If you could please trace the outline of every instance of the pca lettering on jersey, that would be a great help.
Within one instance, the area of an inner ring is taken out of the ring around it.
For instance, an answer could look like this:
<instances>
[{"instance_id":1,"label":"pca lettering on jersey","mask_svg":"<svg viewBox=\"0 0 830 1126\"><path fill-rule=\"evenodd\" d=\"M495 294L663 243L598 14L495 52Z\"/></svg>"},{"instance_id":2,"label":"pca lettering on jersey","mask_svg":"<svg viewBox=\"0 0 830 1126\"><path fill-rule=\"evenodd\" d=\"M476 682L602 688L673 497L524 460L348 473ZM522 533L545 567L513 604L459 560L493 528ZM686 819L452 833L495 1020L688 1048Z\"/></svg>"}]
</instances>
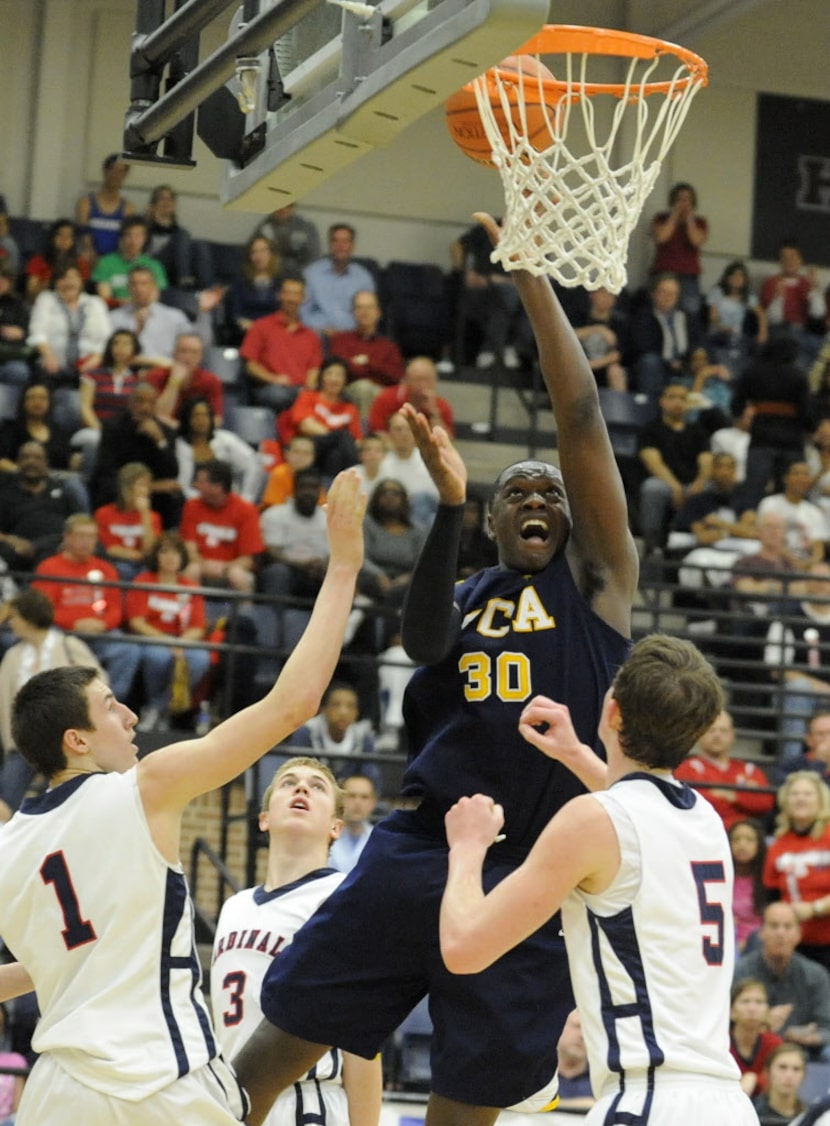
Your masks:
<instances>
[{"instance_id":1,"label":"pca lettering on jersey","mask_svg":"<svg viewBox=\"0 0 830 1126\"><path fill-rule=\"evenodd\" d=\"M279 935L274 937L270 930L263 931L259 929L251 930L246 929L241 931L232 931L220 940L214 952L213 962L226 951L237 949L246 949L260 952L272 958L278 954L281 947L285 942L284 936Z\"/></svg>"},{"instance_id":2,"label":"pca lettering on jersey","mask_svg":"<svg viewBox=\"0 0 830 1126\"><path fill-rule=\"evenodd\" d=\"M512 631L525 633L556 628L555 618L546 610L536 589L531 585L523 589L518 601L502 598L490 598L483 608L472 610L465 615L461 627L465 628L477 619L475 629L480 635L492 638L504 637Z\"/></svg>"}]
</instances>

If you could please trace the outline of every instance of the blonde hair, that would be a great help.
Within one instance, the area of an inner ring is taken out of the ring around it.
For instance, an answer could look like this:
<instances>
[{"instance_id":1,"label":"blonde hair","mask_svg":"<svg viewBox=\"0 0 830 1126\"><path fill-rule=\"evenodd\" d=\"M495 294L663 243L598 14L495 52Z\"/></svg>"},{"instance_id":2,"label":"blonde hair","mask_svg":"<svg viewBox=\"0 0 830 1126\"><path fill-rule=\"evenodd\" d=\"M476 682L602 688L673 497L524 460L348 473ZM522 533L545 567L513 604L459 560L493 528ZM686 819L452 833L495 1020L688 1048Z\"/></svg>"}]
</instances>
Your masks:
<instances>
[{"instance_id":1,"label":"blonde hair","mask_svg":"<svg viewBox=\"0 0 830 1126\"><path fill-rule=\"evenodd\" d=\"M273 791L279 780L284 774L300 767L305 767L319 771L330 782L332 789L335 803L334 816L342 820L344 807L344 793L328 765L313 757L299 756L289 759L278 768L264 794L261 807L261 812L267 812Z\"/></svg>"},{"instance_id":2,"label":"blonde hair","mask_svg":"<svg viewBox=\"0 0 830 1126\"><path fill-rule=\"evenodd\" d=\"M775 837L779 837L795 828L785 808L790 792L794 784L799 781L807 781L815 787L819 802L819 810L809 832L809 836L814 839L819 839L830 821L830 787L813 771L802 770L791 773L778 790L777 798L779 809L776 819Z\"/></svg>"}]
</instances>

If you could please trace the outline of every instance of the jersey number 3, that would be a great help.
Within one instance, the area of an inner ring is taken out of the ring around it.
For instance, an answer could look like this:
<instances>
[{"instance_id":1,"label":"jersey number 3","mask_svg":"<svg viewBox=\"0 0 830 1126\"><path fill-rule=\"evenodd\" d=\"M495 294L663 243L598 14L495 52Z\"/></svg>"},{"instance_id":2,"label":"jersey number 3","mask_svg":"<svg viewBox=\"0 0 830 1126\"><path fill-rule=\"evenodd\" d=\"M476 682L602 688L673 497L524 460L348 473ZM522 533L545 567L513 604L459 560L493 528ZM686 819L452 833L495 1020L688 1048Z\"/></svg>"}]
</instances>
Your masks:
<instances>
[{"instance_id":1,"label":"jersey number 3","mask_svg":"<svg viewBox=\"0 0 830 1126\"><path fill-rule=\"evenodd\" d=\"M67 950L72 950L96 939L96 933L91 923L82 917L78 900L64 856L62 852L55 852L46 858L40 868L40 874L44 884L52 884L62 911L64 922L63 937Z\"/></svg>"},{"instance_id":2,"label":"jersey number 3","mask_svg":"<svg viewBox=\"0 0 830 1126\"><path fill-rule=\"evenodd\" d=\"M696 886L702 927L715 928L716 938L705 932L702 937L702 950L705 961L711 966L719 966L723 964L724 950L724 910L722 902L709 900L707 884L725 884L724 867L722 861L713 862L692 862L691 867Z\"/></svg>"}]
</instances>

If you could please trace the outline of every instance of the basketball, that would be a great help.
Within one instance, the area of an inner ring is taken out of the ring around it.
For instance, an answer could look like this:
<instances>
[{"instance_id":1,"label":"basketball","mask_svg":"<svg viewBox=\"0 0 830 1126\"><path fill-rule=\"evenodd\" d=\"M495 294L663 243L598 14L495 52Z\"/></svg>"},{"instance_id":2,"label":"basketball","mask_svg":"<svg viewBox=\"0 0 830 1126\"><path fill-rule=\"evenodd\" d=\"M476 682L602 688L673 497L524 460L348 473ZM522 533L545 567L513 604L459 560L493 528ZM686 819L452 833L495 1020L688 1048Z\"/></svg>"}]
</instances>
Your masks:
<instances>
[{"instance_id":1,"label":"basketball","mask_svg":"<svg viewBox=\"0 0 830 1126\"><path fill-rule=\"evenodd\" d=\"M554 81L554 75L532 56L509 56L498 64L498 71L517 74L516 82L510 82L503 76L499 81L487 73L487 84L490 102L496 123L508 147L513 148L511 125L537 149L546 149L553 141L545 109L544 92L537 83L538 79ZM468 84L448 98L445 104L446 121L452 139L467 156L479 163L493 168L491 147L482 122L472 84ZM504 90L510 105L510 123L506 117L499 86ZM524 100L524 125L519 101ZM518 77L520 72L524 77L522 86ZM547 102L550 107L550 95Z\"/></svg>"}]
</instances>

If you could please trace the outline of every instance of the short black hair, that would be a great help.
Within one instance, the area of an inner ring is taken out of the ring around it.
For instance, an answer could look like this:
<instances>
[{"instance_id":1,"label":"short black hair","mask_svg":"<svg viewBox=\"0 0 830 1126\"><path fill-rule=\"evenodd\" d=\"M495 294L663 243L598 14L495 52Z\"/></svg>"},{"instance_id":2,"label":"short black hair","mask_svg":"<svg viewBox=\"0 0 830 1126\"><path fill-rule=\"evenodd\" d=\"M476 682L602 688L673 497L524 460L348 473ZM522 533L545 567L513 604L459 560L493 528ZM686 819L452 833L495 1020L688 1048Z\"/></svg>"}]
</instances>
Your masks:
<instances>
[{"instance_id":1,"label":"short black hair","mask_svg":"<svg viewBox=\"0 0 830 1126\"><path fill-rule=\"evenodd\" d=\"M211 484L221 484L227 493L231 493L233 482L233 470L229 463L220 459L213 459L195 466L194 479L200 473L206 473Z\"/></svg>"},{"instance_id":2,"label":"short black hair","mask_svg":"<svg viewBox=\"0 0 830 1126\"><path fill-rule=\"evenodd\" d=\"M13 597L9 604L10 608L18 614L28 623L38 629L48 629L54 624L54 610L52 602L41 590L30 588Z\"/></svg>"},{"instance_id":3,"label":"short black hair","mask_svg":"<svg viewBox=\"0 0 830 1126\"><path fill-rule=\"evenodd\" d=\"M67 766L63 744L64 733L69 729L92 730L87 688L100 674L96 668L76 665L47 670L35 675L20 688L14 701L12 711L12 736L14 744L26 760L49 779Z\"/></svg>"}]
</instances>

